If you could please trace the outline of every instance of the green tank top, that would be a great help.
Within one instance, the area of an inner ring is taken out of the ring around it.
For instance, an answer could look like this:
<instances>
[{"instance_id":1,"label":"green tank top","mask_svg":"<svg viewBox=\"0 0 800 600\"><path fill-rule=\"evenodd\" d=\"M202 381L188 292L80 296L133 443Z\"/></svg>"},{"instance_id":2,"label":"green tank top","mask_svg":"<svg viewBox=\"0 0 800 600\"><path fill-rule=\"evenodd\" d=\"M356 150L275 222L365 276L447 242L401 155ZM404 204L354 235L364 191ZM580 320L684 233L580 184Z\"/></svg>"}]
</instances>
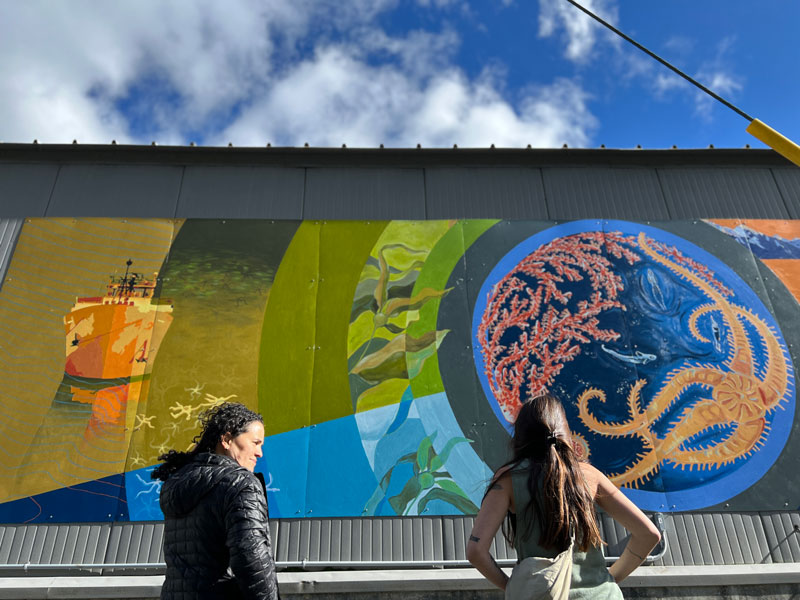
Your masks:
<instances>
[{"instance_id":1,"label":"green tank top","mask_svg":"<svg viewBox=\"0 0 800 600\"><path fill-rule=\"evenodd\" d=\"M573 550L573 564L569 600L623 600L622 592L605 566L605 559L600 548L592 547L586 552ZM514 546L519 561L531 556L554 558L558 554L558 550L541 548L538 543L541 533L540 525L533 516L528 516L522 512L531 499L527 487L528 470L517 470L511 473L515 505L518 511L516 515L516 531L523 534L530 529L530 535L523 540L520 535L516 537ZM533 523L529 524L529 517Z\"/></svg>"}]
</instances>

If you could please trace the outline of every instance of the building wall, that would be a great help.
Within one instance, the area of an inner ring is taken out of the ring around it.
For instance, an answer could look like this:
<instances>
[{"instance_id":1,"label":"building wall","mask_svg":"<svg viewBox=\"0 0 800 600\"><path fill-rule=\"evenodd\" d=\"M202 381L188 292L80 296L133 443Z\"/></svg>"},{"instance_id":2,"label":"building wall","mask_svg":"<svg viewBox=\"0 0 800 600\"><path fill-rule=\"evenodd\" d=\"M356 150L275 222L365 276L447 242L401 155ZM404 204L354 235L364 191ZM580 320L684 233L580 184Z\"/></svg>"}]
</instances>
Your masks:
<instances>
[{"instance_id":1,"label":"building wall","mask_svg":"<svg viewBox=\"0 0 800 600\"><path fill-rule=\"evenodd\" d=\"M0 520L9 523L150 521L158 518L157 485L148 478L160 452L189 445L200 412L227 398L244 402L266 415L265 473L274 518L339 519L474 514L488 476L502 462L514 412L525 396L544 386L562 396L581 452L611 475L642 508L658 512L707 511L712 514L797 510L800 492L790 476L797 468L794 371L797 329L800 181L796 170L759 153L654 155L550 154L369 154L347 157L334 153L193 157L190 151L166 153L154 165L141 149L113 159L113 149L70 157L66 148L38 157L21 150L0 164L2 208L0 323L3 333L3 481ZM119 289L107 285L133 273L147 299L119 305ZM503 365L532 365L536 375L523 382L498 376ZM630 427L645 417L647 428Z\"/></svg>"}]
</instances>

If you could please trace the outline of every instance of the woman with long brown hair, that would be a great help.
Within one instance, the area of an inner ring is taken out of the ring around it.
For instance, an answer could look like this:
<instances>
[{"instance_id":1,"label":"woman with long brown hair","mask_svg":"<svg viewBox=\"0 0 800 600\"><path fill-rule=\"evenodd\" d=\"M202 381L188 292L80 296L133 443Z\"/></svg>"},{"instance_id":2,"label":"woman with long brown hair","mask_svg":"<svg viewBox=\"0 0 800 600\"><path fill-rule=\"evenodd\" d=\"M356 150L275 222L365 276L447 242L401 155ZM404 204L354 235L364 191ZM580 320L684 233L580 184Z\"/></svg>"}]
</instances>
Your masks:
<instances>
[{"instance_id":1,"label":"woman with long brown hair","mask_svg":"<svg viewBox=\"0 0 800 600\"><path fill-rule=\"evenodd\" d=\"M517 417L512 444L512 458L496 472L485 495L467 546L467 559L491 582L504 590L509 579L492 558L489 549L501 524L506 538L515 549L519 561L532 556L553 558L569 547L574 535L570 599L622 599L622 594L617 584L637 568L661 538L655 525L599 471L586 462L580 462L572 447L570 432L562 405L554 396L544 394L524 402ZM602 544L595 511L596 504L630 532L631 536L620 558L607 569L601 549Z\"/></svg>"}]
</instances>

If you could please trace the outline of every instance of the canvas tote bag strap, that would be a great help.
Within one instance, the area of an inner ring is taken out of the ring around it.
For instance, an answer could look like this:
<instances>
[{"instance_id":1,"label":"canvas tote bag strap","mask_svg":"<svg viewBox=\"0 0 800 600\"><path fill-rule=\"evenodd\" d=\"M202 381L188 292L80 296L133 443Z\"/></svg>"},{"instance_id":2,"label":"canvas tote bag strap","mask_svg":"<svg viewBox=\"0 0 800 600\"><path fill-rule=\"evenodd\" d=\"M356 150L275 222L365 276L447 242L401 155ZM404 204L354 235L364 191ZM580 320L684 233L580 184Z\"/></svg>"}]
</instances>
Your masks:
<instances>
[{"instance_id":1,"label":"canvas tote bag strap","mask_svg":"<svg viewBox=\"0 0 800 600\"><path fill-rule=\"evenodd\" d=\"M573 561L574 532L571 537L570 546L555 559L561 561L557 579L554 581L550 597L554 600L568 600L571 584Z\"/></svg>"}]
</instances>

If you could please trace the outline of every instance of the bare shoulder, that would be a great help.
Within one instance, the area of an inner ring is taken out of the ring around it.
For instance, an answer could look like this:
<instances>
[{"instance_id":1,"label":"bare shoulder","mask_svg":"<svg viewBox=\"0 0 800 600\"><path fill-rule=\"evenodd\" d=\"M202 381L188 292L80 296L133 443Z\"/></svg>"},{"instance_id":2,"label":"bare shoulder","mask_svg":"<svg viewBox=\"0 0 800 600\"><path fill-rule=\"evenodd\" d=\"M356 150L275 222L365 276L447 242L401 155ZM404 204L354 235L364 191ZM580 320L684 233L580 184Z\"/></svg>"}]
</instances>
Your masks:
<instances>
[{"instance_id":1,"label":"bare shoulder","mask_svg":"<svg viewBox=\"0 0 800 600\"><path fill-rule=\"evenodd\" d=\"M488 490L507 489L511 486L511 466L507 465L497 470L493 476Z\"/></svg>"},{"instance_id":2,"label":"bare shoulder","mask_svg":"<svg viewBox=\"0 0 800 600\"><path fill-rule=\"evenodd\" d=\"M587 485L593 497L597 497L598 493L602 493L603 483L607 478L597 469L587 462L581 462L580 466Z\"/></svg>"}]
</instances>

